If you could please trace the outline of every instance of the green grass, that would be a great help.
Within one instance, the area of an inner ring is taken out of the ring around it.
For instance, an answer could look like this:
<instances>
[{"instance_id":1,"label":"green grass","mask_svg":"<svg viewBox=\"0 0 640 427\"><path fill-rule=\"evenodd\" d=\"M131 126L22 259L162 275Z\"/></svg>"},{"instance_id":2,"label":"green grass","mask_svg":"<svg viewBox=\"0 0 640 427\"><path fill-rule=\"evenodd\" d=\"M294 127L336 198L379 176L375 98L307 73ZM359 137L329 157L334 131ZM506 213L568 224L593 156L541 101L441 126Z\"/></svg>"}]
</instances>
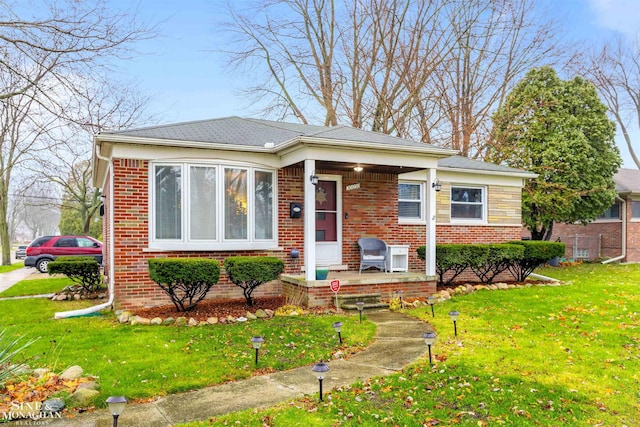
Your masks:
<instances>
[{"instance_id":1,"label":"green grass","mask_svg":"<svg viewBox=\"0 0 640 427\"><path fill-rule=\"evenodd\" d=\"M8 289L0 293L0 297L7 297L22 296L44 294L55 293L60 291L67 286L74 285L74 282L70 279L66 277L55 278L45 277L47 278L39 279L34 279L24 280L17 283Z\"/></svg>"},{"instance_id":2,"label":"green grass","mask_svg":"<svg viewBox=\"0 0 640 427\"><path fill-rule=\"evenodd\" d=\"M16 261L16 262L10 265L6 266L0 266L0 274L5 273L19 269L24 267L24 261Z\"/></svg>"},{"instance_id":3,"label":"green grass","mask_svg":"<svg viewBox=\"0 0 640 427\"><path fill-rule=\"evenodd\" d=\"M310 396L263 410L251 410L216 418L204 423L188 424L194 426L212 425L275 426L304 425L331 426L385 425L550 426L607 426L638 425L640 412L640 265L606 265L584 264L576 267L540 269L538 273L567 281L568 285L557 287L535 287L502 291L481 291L436 305L434 319L426 308L407 311L412 315L430 322L438 333L438 340L433 349L435 366L429 366L428 357L422 358L399 374L379 378L331 392L322 405ZM458 339L454 337L452 323L447 314L451 310L459 310Z\"/></svg>"},{"instance_id":4,"label":"green grass","mask_svg":"<svg viewBox=\"0 0 640 427\"><path fill-rule=\"evenodd\" d=\"M358 324L357 317L325 316L276 317L268 320L258 320L242 323L196 327L119 325L112 314L94 317L53 320L53 313L92 305L86 301L62 302L36 299L0 301L0 330L8 327L14 336L43 337L25 351L31 367L48 367L59 372L72 365L81 365L86 373L99 377L101 392L94 404L104 406L104 396L123 395L132 400L185 391L250 377L256 373L254 362L255 353L250 342L251 336L262 335L266 342L260 350L259 368L266 370L284 370L329 359L339 348L331 324L338 320L343 321L353 349L368 345L375 333L375 325L369 322ZM342 351L349 351L346 344Z\"/></svg>"}]
</instances>

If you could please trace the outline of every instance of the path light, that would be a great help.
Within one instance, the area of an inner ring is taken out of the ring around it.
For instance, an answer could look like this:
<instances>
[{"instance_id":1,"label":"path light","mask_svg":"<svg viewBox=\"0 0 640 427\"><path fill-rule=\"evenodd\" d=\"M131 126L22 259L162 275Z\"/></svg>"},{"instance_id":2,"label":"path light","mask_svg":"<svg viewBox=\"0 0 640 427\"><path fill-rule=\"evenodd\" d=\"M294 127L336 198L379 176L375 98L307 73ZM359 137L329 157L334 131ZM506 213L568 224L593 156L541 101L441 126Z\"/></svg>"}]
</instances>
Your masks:
<instances>
[{"instance_id":1,"label":"path light","mask_svg":"<svg viewBox=\"0 0 640 427\"><path fill-rule=\"evenodd\" d=\"M117 427L118 422L118 418L122 412L123 412L127 402L126 398L123 396L111 396L105 400L113 417L113 427Z\"/></svg>"},{"instance_id":2,"label":"path light","mask_svg":"<svg viewBox=\"0 0 640 427\"><path fill-rule=\"evenodd\" d=\"M256 336L251 338L252 345L255 350L255 364L257 367L258 363L258 358L259 350L263 344L264 340L261 336Z\"/></svg>"},{"instance_id":3,"label":"path light","mask_svg":"<svg viewBox=\"0 0 640 427\"><path fill-rule=\"evenodd\" d=\"M450 317L453 322L454 326L454 334L457 338L457 319L460 313L457 311L450 311L449 314Z\"/></svg>"},{"instance_id":4,"label":"path light","mask_svg":"<svg viewBox=\"0 0 640 427\"><path fill-rule=\"evenodd\" d=\"M337 333L338 335L340 344L342 344L341 329L343 325L343 323L341 322L334 322L332 326Z\"/></svg>"},{"instance_id":5,"label":"path light","mask_svg":"<svg viewBox=\"0 0 640 427\"><path fill-rule=\"evenodd\" d=\"M318 379L319 381L319 400L323 402L323 394L322 385L325 374L329 371L329 366L325 363L321 361L313 366L312 370Z\"/></svg>"},{"instance_id":6,"label":"path light","mask_svg":"<svg viewBox=\"0 0 640 427\"><path fill-rule=\"evenodd\" d=\"M437 337L435 332L425 332L422 337L425 341L425 342L428 347L429 356L429 360L430 364L434 364L432 362L432 356L431 349L432 345L434 345L436 341L436 337Z\"/></svg>"},{"instance_id":7,"label":"path light","mask_svg":"<svg viewBox=\"0 0 640 427\"><path fill-rule=\"evenodd\" d=\"M357 308L359 312L359 322L362 323L362 315L364 307L364 302L360 301L359 301L355 303Z\"/></svg>"},{"instance_id":8,"label":"path light","mask_svg":"<svg viewBox=\"0 0 640 427\"><path fill-rule=\"evenodd\" d=\"M431 308L432 316L433 317L435 317L434 308L434 306L436 302L436 298L434 296L430 296L427 298L427 302Z\"/></svg>"}]
</instances>

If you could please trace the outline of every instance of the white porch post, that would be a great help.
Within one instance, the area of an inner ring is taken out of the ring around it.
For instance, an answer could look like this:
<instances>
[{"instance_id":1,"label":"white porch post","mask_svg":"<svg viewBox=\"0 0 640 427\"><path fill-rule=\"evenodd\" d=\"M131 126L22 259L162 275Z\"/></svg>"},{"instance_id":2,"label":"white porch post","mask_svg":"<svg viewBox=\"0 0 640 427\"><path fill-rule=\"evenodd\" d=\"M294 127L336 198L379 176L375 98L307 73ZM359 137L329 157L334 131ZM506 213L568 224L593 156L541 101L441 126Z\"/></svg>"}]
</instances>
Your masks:
<instances>
[{"instance_id":1,"label":"white porch post","mask_svg":"<svg viewBox=\"0 0 640 427\"><path fill-rule=\"evenodd\" d=\"M426 202L427 206L426 219L426 252L425 256L426 264L426 275L433 276L437 273L435 272L436 250L436 192L432 185L436 179L436 170L432 168L428 170L427 179L427 198Z\"/></svg>"},{"instance_id":2,"label":"white porch post","mask_svg":"<svg viewBox=\"0 0 640 427\"><path fill-rule=\"evenodd\" d=\"M305 280L310 281L315 280L316 256L315 219L316 214L315 209L315 187L310 180L311 175L315 174L315 160L311 159L306 159L304 163L304 205L303 209L304 217L304 252Z\"/></svg>"}]
</instances>

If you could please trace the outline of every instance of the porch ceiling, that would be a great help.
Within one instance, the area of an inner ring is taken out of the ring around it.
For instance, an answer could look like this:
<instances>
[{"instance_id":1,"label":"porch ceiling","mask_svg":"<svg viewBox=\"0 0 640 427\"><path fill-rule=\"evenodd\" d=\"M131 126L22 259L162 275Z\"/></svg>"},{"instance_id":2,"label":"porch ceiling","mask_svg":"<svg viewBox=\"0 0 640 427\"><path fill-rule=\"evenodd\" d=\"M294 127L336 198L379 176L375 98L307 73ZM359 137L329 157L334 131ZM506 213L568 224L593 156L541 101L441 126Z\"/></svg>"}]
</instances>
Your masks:
<instances>
[{"instance_id":1,"label":"porch ceiling","mask_svg":"<svg viewBox=\"0 0 640 427\"><path fill-rule=\"evenodd\" d=\"M395 174L395 175L427 169L423 168L402 166L395 166L348 162L340 162L317 160L316 163L316 170L333 170L350 172L354 172L354 168L358 166L362 167L364 172ZM299 162L291 166L301 168L305 167L303 162Z\"/></svg>"}]
</instances>

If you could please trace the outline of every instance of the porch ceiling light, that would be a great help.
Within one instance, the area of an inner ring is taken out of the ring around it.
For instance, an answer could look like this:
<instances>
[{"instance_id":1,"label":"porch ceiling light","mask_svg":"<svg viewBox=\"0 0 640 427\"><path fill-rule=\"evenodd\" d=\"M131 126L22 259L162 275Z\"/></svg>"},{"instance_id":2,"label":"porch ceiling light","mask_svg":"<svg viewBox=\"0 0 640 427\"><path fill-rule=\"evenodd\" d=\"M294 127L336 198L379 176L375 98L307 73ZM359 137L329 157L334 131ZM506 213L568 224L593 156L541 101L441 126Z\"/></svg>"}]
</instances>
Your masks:
<instances>
[{"instance_id":1,"label":"porch ceiling light","mask_svg":"<svg viewBox=\"0 0 640 427\"><path fill-rule=\"evenodd\" d=\"M432 182L432 187L434 188L436 192L440 192L442 188L442 184L440 182L438 178L437 177L433 183Z\"/></svg>"},{"instance_id":2,"label":"porch ceiling light","mask_svg":"<svg viewBox=\"0 0 640 427\"><path fill-rule=\"evenodd\" d=\"M313 174L310 177L310 181L314 186L318 184L319 178L317 175Z\"/></svg>"},{"instance_id":3,"label":"porch ceiling light","mask_svg":"<svg viewBox=\"0 0 640 427\"><path fill-rule=\"evenodd\" d=\"M359 166L355 166L357 167L354 167L354 171L357 172L361 172L363 171L363 167Z\"/></svg>"}]
</instances>

